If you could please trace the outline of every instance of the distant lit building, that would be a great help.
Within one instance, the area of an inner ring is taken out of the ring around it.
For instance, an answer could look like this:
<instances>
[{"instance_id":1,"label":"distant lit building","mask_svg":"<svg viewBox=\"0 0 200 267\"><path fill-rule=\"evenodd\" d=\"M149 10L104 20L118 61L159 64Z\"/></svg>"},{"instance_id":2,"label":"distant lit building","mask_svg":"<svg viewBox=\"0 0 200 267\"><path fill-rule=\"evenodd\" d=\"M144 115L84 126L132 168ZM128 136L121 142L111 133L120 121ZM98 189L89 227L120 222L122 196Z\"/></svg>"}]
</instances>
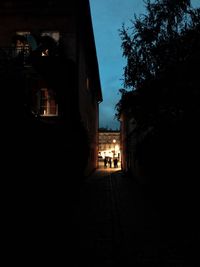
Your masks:
<instances>
[{"instance_id":1,"label":"distant lit building","mask_svg":"<svg viewBox=\"0 0 200 267\"><path fill-rule=\"evenodd\" d=\"M120 137L120 132L118 131L111 131L107 130L109 131L99 131L99 149L98 156L99 158L103 158L108 157L121 159L121 153L120 148L121 150Z\"/></svg>"}]
</instances>

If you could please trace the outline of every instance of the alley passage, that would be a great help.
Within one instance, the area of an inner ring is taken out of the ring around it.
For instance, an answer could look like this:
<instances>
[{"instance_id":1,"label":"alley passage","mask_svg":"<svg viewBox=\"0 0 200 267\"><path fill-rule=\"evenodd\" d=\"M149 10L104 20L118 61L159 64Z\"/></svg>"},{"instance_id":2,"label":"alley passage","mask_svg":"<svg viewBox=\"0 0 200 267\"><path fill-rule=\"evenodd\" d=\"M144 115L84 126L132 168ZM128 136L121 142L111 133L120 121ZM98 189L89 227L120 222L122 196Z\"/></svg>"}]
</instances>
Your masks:
<instances>
[{"instance_id":1,"label":"alley passage","mask_svg":"<svg viewBox=\"0 0 200 267\"><path fill-rule=\"evenodd\" d=\"M182 231L182 227L179 227L178 222L173 221L173 218L169 218L169 213L160 213L150 195L145 193L139 184L132 178L128 177L119 169L107 169L101 168L85 181L81 188L80 197L80 209L79 213L80 231L80 254L79 258L81 265L89 267L103 266L196 266L195 264L198 253L194 240L195 233L188 233Z\"/></svg>"}]
</instances>

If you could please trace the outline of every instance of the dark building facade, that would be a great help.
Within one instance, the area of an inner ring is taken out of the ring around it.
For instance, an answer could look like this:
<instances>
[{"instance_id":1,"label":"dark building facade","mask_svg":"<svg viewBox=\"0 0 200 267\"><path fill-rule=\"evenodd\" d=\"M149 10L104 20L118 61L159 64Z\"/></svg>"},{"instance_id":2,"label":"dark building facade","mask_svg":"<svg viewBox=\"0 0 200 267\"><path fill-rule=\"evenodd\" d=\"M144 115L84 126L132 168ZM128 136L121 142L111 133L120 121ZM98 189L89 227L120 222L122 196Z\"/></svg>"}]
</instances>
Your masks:
<instances>
[{"instance_id":1,"label":"dark building facade","mask_svg":"<svg viewBox=\"0 0 200 267\"><path fill-rule=\"evenodd\" d=\"M145 180L145 173L143 168L144 167L139 164L137 157L137 146L139 142L139 141L145 133L142 135L139 130L138 132L137 126L137 122L130 112L129 109L125 109L121 112L120 121L121 145L121 162L122 168L125 172L129 172L137 178L142 182L146 181Z\"/></svg>"},{"instance_id":2,"label":"dark building facade","mask_svg":"<svg viewBox=\"0 0 200 267\"><path fill-rule=\"evenodd\" d=\"M23 164L33 171L36 165L45 173L50 166L55 173L66 171L67 167L75 167L86 175L97 167L98 129L99 104L102 100L102 96L95 45L90 11L89 0L75 0L66 5L61 1L1 1L0 6L0 80L2 87L2 98L9 99L4 110L5 126L9 123L11 139L8 149L15 157L21 149Z\"/></svg>"}]
</instances>

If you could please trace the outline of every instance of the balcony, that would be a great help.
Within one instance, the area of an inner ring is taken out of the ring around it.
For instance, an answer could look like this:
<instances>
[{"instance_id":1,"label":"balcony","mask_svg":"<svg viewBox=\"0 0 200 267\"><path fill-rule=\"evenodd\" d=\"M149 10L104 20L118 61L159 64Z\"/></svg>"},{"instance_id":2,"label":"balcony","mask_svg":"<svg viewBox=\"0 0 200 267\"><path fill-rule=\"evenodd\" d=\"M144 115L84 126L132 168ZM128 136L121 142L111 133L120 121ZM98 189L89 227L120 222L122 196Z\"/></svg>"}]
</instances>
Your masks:
<instances>
[{"instance_id":1,"label":"balcony","mask_svg":"<svg viewBox=\"0 0 200 267\"><path fill-rule=\"evenodd\" d=\"M6 63L8 64L12 63L12 65L20 67L26 67L31 66L31 59L30 55L31 55L29 47L1 47L0 50L0 59L1 65Z\"/></svg>"},{"instance_id":2,"label":"balcony","mask_svg":"<svg viewBox=\"0 0 200 267\"><path fill-rule=\"evenodd\" d=\"M37 50L31 51L28 45L23 47L1 47L0 50L0 68L3 67L8 64L17 67L36 67L36 69L40 69L40 70L54 66L55 66L60 63L59 62L59 54L57 53L53 54L49 54L47 50L43 51Z\"/></svg>"}]
</instances>

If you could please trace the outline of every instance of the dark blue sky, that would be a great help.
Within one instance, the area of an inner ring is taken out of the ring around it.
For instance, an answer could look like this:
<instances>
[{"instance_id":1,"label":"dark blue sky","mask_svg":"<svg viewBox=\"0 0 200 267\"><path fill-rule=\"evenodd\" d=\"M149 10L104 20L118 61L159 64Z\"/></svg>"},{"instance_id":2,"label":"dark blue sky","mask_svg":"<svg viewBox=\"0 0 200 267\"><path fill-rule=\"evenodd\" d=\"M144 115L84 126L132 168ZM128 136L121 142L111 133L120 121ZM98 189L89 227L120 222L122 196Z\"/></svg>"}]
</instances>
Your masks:
<instances>
[{"instance_id":1,"label":"dark blue sky","mask_svg":"<svg viewBox=\"0 0 200 267\"><path fill-rule=\"evenodd\" d=\"M100 105L100 127L106 127L114 129L119 128L119 122L114 118L115 112L115 106L120 99L120 95L118 92L119 88L123 87L122 79L123 77L123 68L125 65L125 60L122 56L121 41L119 34L119 30L124 22L126 26L130 26L130 20L134 18L134 14L138 15L145 12L143 0L90 0L90 4L92 17L95 40L98 60L101 84L102 87L103 101ZM200 0L192 0L191 2L194 7L200 6Z\"/></svg>"}]
</instances>

